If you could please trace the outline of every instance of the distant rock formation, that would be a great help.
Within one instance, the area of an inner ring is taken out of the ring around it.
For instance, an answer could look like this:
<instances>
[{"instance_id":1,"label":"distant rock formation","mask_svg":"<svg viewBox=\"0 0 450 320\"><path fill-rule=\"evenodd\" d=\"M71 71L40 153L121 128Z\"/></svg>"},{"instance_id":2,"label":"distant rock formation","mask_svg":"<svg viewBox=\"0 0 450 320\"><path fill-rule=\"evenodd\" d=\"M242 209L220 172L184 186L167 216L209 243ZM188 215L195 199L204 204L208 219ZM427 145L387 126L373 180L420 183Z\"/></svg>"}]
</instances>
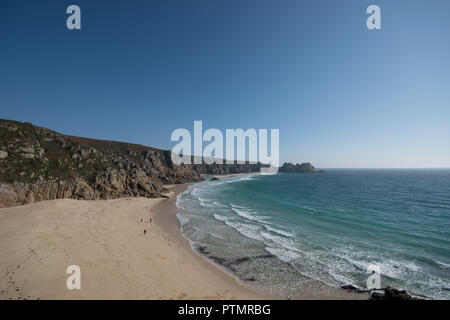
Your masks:
<instances>
[{"instance_id":1,"label":"distant rock formation","mask_svg":"<svg viewBox=\"0 0 450 320\"><path fill-rule=\"evenodd\" d=\"M279 172L284 173L315 173L317 172L315 168L313 167L311 163L306 163L298 164L300 163L295 164L286 162L279 168Z\"/></svg>"},{"instance_id":2,"label":"distant rock formation","mask_svg":"<svg viewBox=\"0 0 450 320\"><path fill-rule=\"evenodd\" d=\"M172 161L170 152L140 145L126 143L67 136L45 128L38 127L28 123L0 119L0 207L4 207L30 203L37 201L66 198L91 200L141 196L142 197L162 197L167 191L162 185L193 182L204 180L199 174L218 174L256 172L260 169L260 164L188 165L175 165Z\"/></svg>"},{"instance_id":3,"label":"distant rock formation","mask_svg":"<svg viewBox=\"0 0 450 320\"><path fill-rule=\"evenodd\" d=\"M257 163L250 163L246 162L245 164L235 164L231 165L227 164L215 164L207 165L203 164L195 165L191 165L192 169L201 174L214 175L234 174L241 173L246 173L259 172L262 166L261 164Z\"/></svg>"}]
</instances>

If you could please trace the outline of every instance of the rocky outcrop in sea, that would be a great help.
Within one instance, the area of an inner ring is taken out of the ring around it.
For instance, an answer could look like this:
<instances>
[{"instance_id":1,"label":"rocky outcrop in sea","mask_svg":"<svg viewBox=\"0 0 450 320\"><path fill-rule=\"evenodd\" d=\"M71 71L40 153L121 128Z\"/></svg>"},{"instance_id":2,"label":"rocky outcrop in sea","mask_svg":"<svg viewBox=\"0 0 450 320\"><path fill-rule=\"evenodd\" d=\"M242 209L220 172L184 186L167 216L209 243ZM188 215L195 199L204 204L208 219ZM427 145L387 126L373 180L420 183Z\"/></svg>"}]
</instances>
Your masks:
<instances>
[{"instance_id":1,"label":"rocky outcrop in sea","mask_svg":"<svg viewBox=\"0 0 450 320\"><path fill-rule=\"evenodd\" d=\"M423 298L418 297L411 294L406 291L406 290L389 287L377 289L362 289L350 284L351 285L344 285L340 287L349 292L360 293L364 293L368 294L371 300L423 300Z\"/></svg>"},{"instance_id":2,"label":"rocky outcrop in sea","mask_svg":"<svg viewBox=\"0 0 450 320\"><path fill-rule=\"evenodd\" d=\"M286 162L279 168L279 172L284 173L316 173L317 171L311 163L304 163L300 164L298 163L294 165L293 163Z\"/></svg>"}]
</instances>

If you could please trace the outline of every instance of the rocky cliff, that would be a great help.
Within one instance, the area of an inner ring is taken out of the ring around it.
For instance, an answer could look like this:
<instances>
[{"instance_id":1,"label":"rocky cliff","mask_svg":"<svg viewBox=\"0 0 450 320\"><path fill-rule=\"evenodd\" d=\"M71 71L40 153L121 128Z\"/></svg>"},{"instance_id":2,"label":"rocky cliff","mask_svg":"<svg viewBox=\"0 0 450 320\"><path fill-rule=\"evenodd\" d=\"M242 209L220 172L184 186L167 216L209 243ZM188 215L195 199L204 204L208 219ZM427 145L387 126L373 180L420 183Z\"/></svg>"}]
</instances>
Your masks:
<instances>
[{"instance_id":1,"label":"rocky cliff","mask_svg":"<svg viewBox=\"0 0 450 320\"><path fill-rule=\"evenodd\" d=\"M246 163L244 164L235 164L231 165L223 164L215 164L207 165L203 164L195 165L191 165L192 169L201 174L214 175L228 174L243 173L260 172L261 164L256 164Z\"/></svg>"},{"instance_id":2,"label":"rocky cliff","mask_svg":"<svg viewBox=\"0 0 450 320\"><path fill-rule=\"evenodd\" d=\"M171 161L170 152L140 145L126 143L83 138L64 135L48 129L35 126L33 124L0 119L0 207L13 206L43 200L66 198L90 200L140 196L145 197L156 197L163 196L166 190L162 185L202 181L200 174L218 174L259 171L259 166L254 164L232 165L176 165Z\"/></svg>"},{"instance_id":3,"label":"rocky cliff","mask_svg":"<svg viewBox=\"0 0 450 320\"><path fill-rule=\"evenodd\" d=\"M313 173L317 172L315 168L313 167L311 163L304 163L300 164L298 163L294 165L295 164L289 163L285 163L279 168L279 172L286 173Z\"/></svg>"}]
</instances>

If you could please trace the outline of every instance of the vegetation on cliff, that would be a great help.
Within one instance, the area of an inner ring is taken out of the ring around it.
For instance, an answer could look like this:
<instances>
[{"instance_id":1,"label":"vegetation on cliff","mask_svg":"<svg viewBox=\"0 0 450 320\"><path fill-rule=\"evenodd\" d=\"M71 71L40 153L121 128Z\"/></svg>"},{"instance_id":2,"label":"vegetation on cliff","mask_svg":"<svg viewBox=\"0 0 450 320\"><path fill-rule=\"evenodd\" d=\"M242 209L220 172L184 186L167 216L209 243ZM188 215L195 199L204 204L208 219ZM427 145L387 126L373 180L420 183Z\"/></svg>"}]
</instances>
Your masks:
<instances>
[{"instance_id":1,"label":"vegetation on cliff","mask_svg":"<svg viewBox=\"0 0 450 320\"><path fill-rule=\"evenodd\" d=\"M260 166L255 164L205 165L175 165L172 161L170 152L140 145L126 143L67 136L45 128L38 127L28 123L0 119L0 207L10 206L44 200L66 198L94 200L134 196L151 197L163 196L166 190L162 185L202 181L200 174L217 174L251 172L258 171Z\"/></svg>"}]
</instances>

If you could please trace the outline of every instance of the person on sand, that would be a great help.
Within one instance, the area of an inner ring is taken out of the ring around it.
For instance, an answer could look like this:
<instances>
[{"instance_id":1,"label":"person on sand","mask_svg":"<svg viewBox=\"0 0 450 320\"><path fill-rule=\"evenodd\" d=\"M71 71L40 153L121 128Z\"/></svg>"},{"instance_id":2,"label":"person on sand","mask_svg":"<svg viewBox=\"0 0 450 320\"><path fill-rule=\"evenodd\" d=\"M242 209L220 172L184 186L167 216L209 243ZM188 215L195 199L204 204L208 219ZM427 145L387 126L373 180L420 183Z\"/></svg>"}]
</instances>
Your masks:
<instances>
[{"instance_id":1,"label":"person on sand","mask_svg":"<svg viewBox=\"0 0 450 320\"><path fill-rule=\"evenodd\" d=\"M144 235L146 235L146 229L144 229Z\"/></svg>"},{"instance_id":2,"label":"person on sand","mask_svg":"<svg viewBox=\"0 0 450 320\"><path fill-rule=\"evenodd\" d=\"M153 222L152 221L152 218L149 218L149 223Z\"/></svg>"}]
</instances>

